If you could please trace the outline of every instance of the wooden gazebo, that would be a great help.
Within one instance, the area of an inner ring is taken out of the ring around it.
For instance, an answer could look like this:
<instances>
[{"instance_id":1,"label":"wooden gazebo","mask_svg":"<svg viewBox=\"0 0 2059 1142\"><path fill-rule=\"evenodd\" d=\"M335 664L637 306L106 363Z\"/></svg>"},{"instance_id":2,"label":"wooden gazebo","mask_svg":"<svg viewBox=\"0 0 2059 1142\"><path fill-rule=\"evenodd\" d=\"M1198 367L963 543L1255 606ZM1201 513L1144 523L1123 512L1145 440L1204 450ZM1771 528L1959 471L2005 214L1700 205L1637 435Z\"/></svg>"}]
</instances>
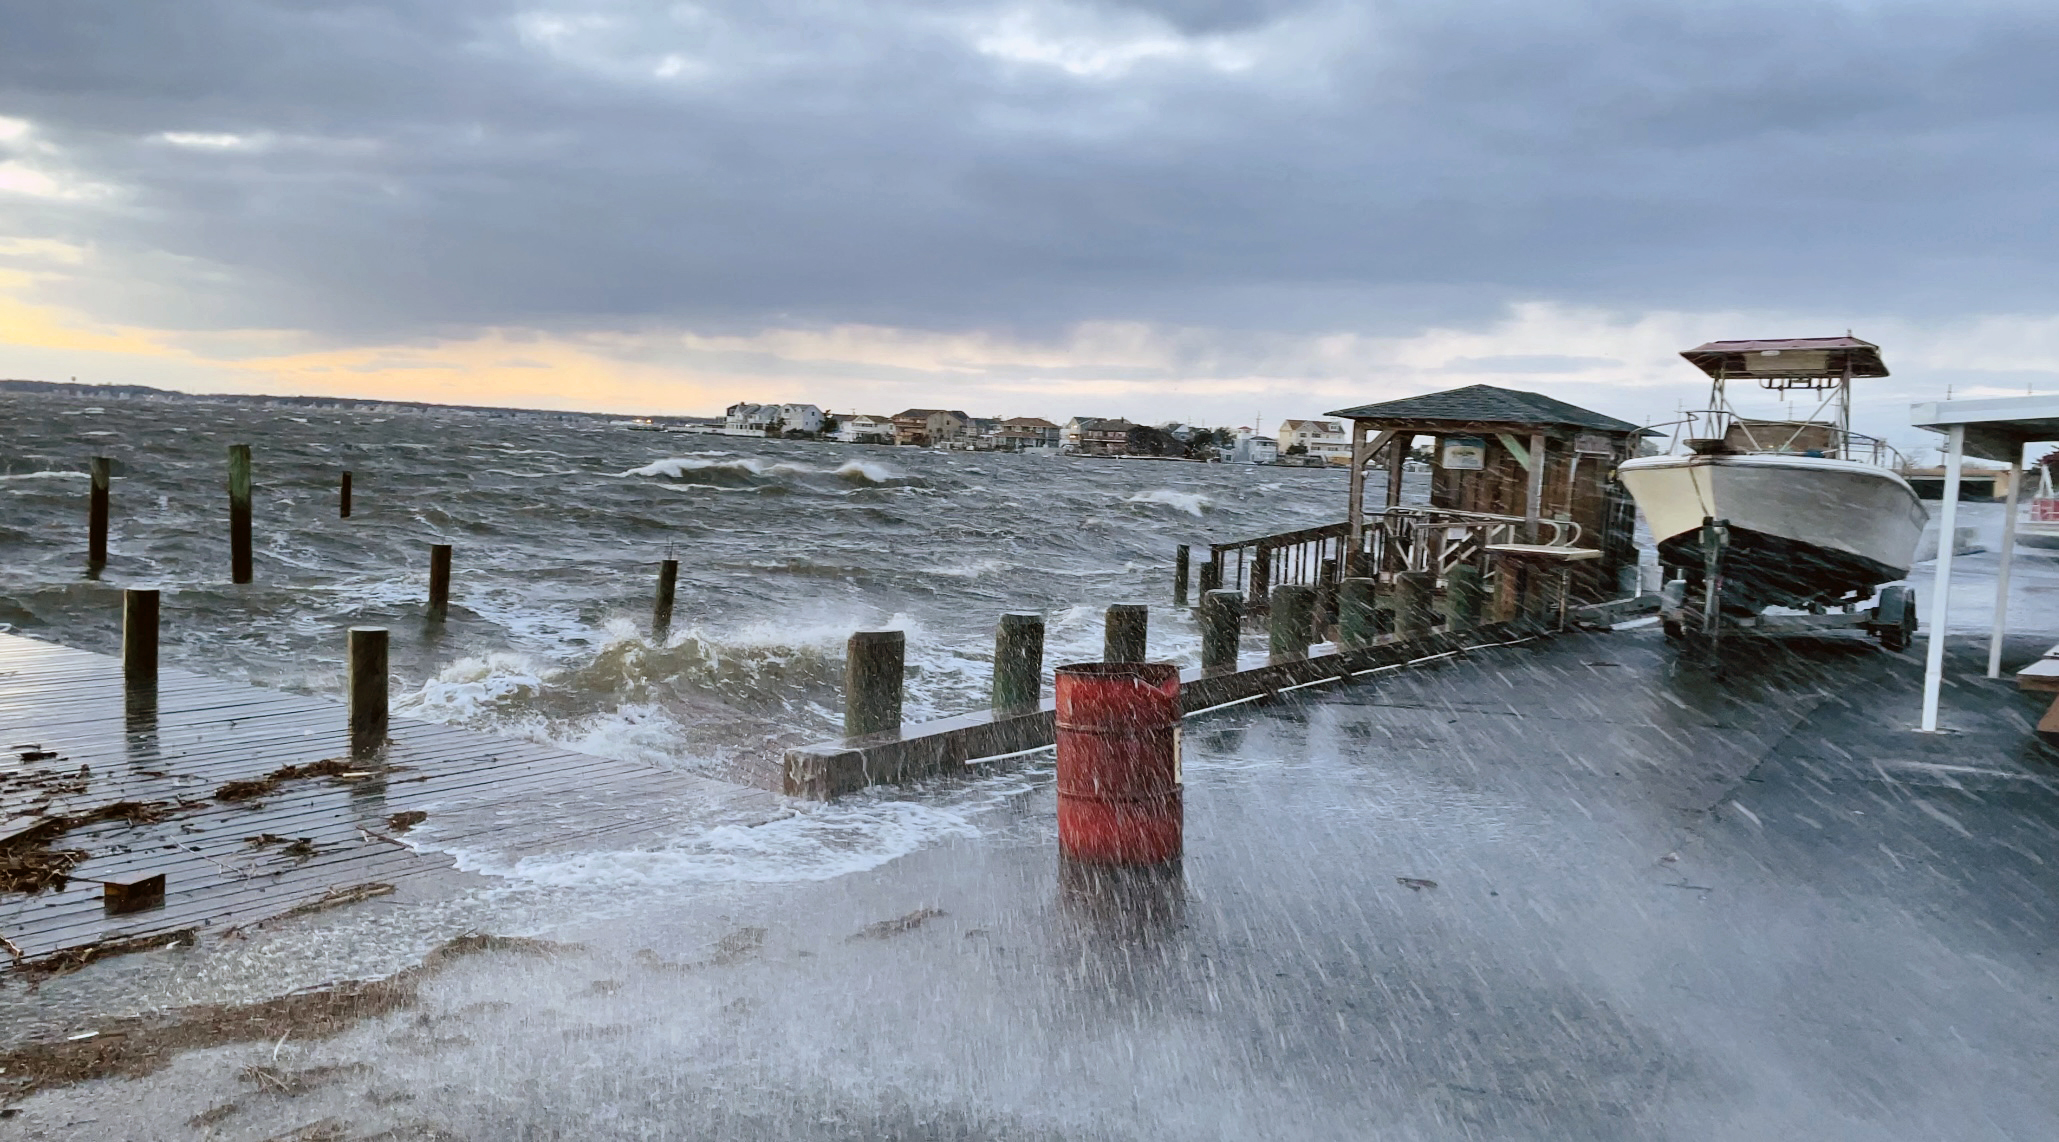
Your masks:
<instances>
[{"instance_id":1,"label":"wooden gazebo","mask_svg":"<svg viewBox=\"0 0 2059 1142\"><path fill-rule=\"evenodd\" d=\"M1370 463L1386 464L1386 507L1400 507L1404 461L1415 436L1437 437L1430 499L1433 508L1521 520L1524 543L1545 543L1545 531L1564 532L1546 521L1577 525L1579 546L1599 550L1600 558L1581 563L1569 587L1574 599L1596 602L1616 596L1637 565L1634 504L1612 475L1617 463L1630 457L1646 429L1542 394L1474 384L1467 387L1329 412L1352 421L1352 462L1349 485L1350 548L1360 551L1366 519L1365 474Z\"/></svg>"}]
</instances>

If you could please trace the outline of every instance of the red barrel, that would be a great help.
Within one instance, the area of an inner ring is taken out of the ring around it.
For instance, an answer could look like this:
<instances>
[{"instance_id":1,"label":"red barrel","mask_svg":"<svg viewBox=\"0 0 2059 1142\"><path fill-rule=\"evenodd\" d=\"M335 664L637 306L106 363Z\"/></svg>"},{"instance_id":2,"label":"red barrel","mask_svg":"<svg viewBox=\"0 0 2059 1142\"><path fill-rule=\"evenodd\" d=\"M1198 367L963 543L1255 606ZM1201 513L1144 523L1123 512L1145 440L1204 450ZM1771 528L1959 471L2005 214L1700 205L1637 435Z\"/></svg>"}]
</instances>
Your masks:
<instances>
[{"instance_id":1,"label":"red barrel","mask_svg":"<svg viewBox=\"0 0 2059 1142\"><path fill-rule=\"evenodd\" d=\"M1179 746L1179 671L1172 664L1094 663L1058 667L1056 676L1057 768L1059 844L1062 854L1075 860L1103 864L1159 864L1181 856L1183 824Z\"/></svg>"}]
</instances>

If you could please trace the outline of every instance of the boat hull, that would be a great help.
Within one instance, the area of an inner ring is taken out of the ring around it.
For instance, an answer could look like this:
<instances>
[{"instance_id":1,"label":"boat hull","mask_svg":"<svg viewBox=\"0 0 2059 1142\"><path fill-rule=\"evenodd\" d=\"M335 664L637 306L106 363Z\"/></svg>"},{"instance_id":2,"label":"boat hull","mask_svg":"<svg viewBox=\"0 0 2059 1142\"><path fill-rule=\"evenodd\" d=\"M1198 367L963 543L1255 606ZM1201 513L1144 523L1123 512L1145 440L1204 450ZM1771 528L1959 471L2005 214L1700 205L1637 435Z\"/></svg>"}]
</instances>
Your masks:
<instances>
[{"instance_id":1,"label":"boat hull","mask_svg":"<svg viewBox=\"0 0 2059 1142\"><path fill-rule=\"evenodd\" d=\"M1725 605L1757 610L1769 605L1804 607L1869 594L1874 587L1906 577L1929 515L1912 489L1894 472L1853 461L1773 454L1645 457L1624 462L1617 472L1651 526L1663 562L1697 571L1702 562L1698 533L1705 517L1728 521L1730 533L1724 557Z\"/></svg>"}]
</instances>

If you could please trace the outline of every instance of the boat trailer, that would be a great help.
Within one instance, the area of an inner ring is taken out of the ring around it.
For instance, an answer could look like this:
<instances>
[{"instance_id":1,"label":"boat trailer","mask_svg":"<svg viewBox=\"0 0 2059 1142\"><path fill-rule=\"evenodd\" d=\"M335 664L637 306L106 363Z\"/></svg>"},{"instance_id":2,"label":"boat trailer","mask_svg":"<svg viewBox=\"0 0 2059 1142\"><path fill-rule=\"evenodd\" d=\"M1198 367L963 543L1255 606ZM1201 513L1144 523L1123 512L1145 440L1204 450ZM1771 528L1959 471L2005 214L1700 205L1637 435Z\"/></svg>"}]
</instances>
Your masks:
<instances>
[{"instance_id":1,"label":"boat trailer","mask_svg":"<svg viewBox=\"0 0 2059 1142\"><path fill-rule=\"evenodd\" d=\"M1676 578L1663 583L1659 592L1661 627L1669 640L1714 648L1725 630L1765 634L1834 630L1862 630L1878 639L1885 649L1901 652L1912 644L1917 628L1916 598L1906 585L1896 584L1880 588L1868 608L1863 599L1842 603L1836 611L1821 603L1812 605L1806 613L1780 614L1722 605L1724 581L1724 554L1729 544L1729 521L1705 517L1698 539L1703 563L1700 579ZM1716 608L1705 605L1710 597L1720 601Z\"/></svg>"}]
</instances>

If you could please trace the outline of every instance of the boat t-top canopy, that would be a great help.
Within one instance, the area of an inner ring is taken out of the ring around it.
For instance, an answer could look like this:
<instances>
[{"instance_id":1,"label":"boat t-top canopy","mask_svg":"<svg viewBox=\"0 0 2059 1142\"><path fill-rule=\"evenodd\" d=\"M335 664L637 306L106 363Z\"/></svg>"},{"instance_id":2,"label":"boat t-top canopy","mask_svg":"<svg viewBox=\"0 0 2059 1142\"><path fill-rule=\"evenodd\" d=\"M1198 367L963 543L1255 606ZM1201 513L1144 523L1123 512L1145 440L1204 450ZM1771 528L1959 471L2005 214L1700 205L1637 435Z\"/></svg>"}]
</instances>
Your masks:
<instances>
[{"instance_id":1,"label":"boat t-top canopy","mask_svg":"<svg viewBox=\"0 0 2059 1142\"><path fill-rule=\"evenodd\" d=\"M1879 346L1851 336L1770 340L1715 341L1684 351L1680 354L1713 378L1809 378L1813 379L1876 378L1890 376L1880 354Z\"/></svg>"},{"instance_id":2,"label":"boat t-top canopy","mask_svg":"<svg viewBox=\"0 0 2059 1142\"><path fill-rule=\"evenodd\" d=\"M2011 464L1987 676L1998 677L2017 522L2016 518L2024 447L2033 442L2059 440L2059 395L2033 396L1919 403L1911 405L1911 424L1946 434L1945 483L1939 523L1939 544L1932 603L1921 728L1928 733L1936 731L1954 544L1953 540L1964 456L1968 454Z\"/></svg>"}]
</instances>

